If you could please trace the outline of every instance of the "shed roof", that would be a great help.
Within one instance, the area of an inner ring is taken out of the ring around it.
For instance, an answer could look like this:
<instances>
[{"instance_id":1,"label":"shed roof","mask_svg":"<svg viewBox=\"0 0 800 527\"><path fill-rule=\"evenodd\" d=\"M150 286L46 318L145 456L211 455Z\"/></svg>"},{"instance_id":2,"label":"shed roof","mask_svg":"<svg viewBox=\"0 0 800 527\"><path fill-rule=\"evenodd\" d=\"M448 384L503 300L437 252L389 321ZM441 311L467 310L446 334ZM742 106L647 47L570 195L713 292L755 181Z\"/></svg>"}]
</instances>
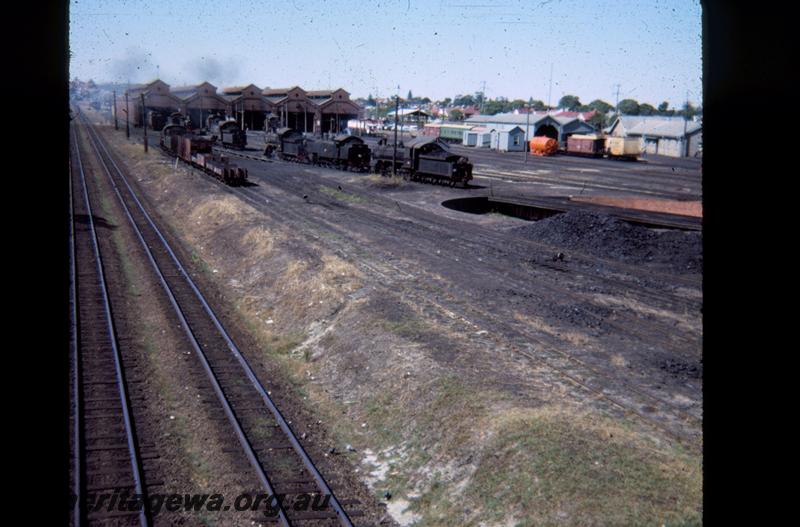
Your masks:
<instances>
[{"instance_id":1,"label":"shed roof","mask_svg":"<svg viewBox=\"0 0 800 527\"><path fill-rule=\"evenodd\" d=\"M682 117L668 116L635 116L621 115L607 130L613 129L619 122L624 127L626 134L639 136L644 135L660 137L670 137L679 138L684 136L684 125L686 134L689 135L701 130L703 125L694 121L685 121Z\"/></svg>"},{"instance_id":2,"label":"shed roof","mask_svg":"<svg viewBox=\"0 0 800 527\"><path fill-rule=\"evenodd\" d=\"M481 114L470 117L465 121L471 123L486 123L509 124L525 125L527 123L533 125L545 119L549 118L555 121L562 126L578 119L574 117L567 117L555 115L536 115L505 113L503 114L487 115Z\"/></svg>"}]
</instances>

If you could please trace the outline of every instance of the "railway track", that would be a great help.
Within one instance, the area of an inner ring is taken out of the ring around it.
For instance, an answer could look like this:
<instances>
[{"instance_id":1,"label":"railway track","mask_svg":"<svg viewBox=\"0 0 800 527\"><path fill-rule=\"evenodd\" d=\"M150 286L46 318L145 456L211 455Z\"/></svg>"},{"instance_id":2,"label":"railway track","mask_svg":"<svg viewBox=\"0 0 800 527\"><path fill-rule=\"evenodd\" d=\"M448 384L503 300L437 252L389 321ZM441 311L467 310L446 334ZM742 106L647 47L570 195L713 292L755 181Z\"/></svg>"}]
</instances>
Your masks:
<instances>
[{"instance_id":1,"label":"railway track","mask_svg":"<svg viewBox=\"0 0 800 527\"><path fill-rule=\"evenodd\" d=\"M434 252L443 243L447 245L458 245L464 258L486 247L493 247L498 253L514 255L521 262L530 261L530 247L536 247L536 253L553 254L557 253L557 248L531 243L521 243L525 240L518 237L511 237L514 241L521 240L519 245L498 245L498 240L495 232L478 226L470 228L471 239L463 239L457 226L451 229L448 220L436 217L426 211L412 207L413 213L405 204L403 210L407 213L412 212L416 219L424 219L431 230L440 231L439 239L446 242L432 240L428 253ZM393 232L392 238L402 238L401 234L407 234L415 239L420 239L413 230L419 228L415 225L406 225L386 216L360 209L359 214L349 219L358 222L365 228L374 229L376 225ZM666 341L672 338L674 326L666 326L661 328L651 323L644 331L637 328L642 321L636 316L618 312L617 320L610 323L624 333L634 332L641 338L646 338L656 331L660 332ZM663 306L697 309L698 305L690 300L676 300L671 303L665 302L662 297L643 287L635 289L626 283L603 276L593 275L598 281L636 291L639 296ZM323 195L312 186L285 178L280 178L280 181L270 179L270 183L281 187L296 195L313 193L316 203L332 203L331 196ZM537 273L542 280L541 286L549 291L551 301L563 300L566 296L576 303L586 302L588 297L583 293L572 291L565 291L563 284L550 284L550 280L541 273ZM522 289L530 278L529 271L521 272L512 266L511 269L492 266L489 262L485 262L498 276L502 274L509 287L517 287ZM571 268L554 263L539 263L543 270L550 271L571 272ZM597 323L609 323L604 317L589 312L587 316L594 318ZM681 343L683 347L696 347L697 341L687 341ZM377 202L385 198L368 196ZM355 191L356 195L367 196L362 193ZM570 273L577 279L577 273ZM508 238L499 242L508 242Z\"/></svg>"},{"instance_id":2,"label":"railway track","mask_svg":"<svg viewBox=\"0 0 800 527\"><path fill-rule=\"evenodd\" d=\"M70 129L74 138L70 169L70 224L71 320L72 420L73 494L75 498L72 526L109 524L150 526L152 520L147 505L147 490L143 475L143 463L134 423L123 360L119 349L110 299L82 162L74 129ZM115 511L105 507L87 507L88 496L115 491L124 492L141 498L139 510Z\"/></svg>"},{"instance_id":3,"label":"railway track","mask_svg":"<svg viewBox=\"0 0 800 527\"><path fill-rule=\"evenodd\" d=\"M435 227L449 226L458 231L469 231L475 241L483 245L491 245L509 251L521 256L530 254L530 250L554 254L561 248L505 232L499 238L497 230L470 223L466 224L461 221L435 214L416 206L404 203L402 208L406 213ZM570 251L571 259L582 266L581 273L601 281L616 285L622 285L624 281L592 272L591 268L599 262L605 267L615 269L621 275L644 275L650 280L661 280L662 282L698 288L703 285L700 279L663 273L658 271L648 270L643 273L641 268L621 262L586 254L579 251ZM366 198L387 208L395 208L396 202L392 199L350 186L346 186L345 191ZM219 150L235 157L269 163L276 162L261 157L221 148ZM649 297L654 298L651 292L643 288L639 288L628 282L627 287ZM651 218L647 213L639 213L637 218L643 221L651 220L655 222L658 218ZM561 265L560 270L566 270L565 266ZM321 183L333 189L332 185ZM507 241L512 241L514 245L509 245Z\"/></svg>"},{"instance_id":4,"label":"railway track","mask_svg":"<svg viewBox=\"0 0 800 527\"><path fill-rule=\"evenodd\" d=\"M222 324L131 187L124 172L87 119L81 114L81 120L87 133L88 142L144 250L199 362L207 377L244 454L257 477L261 487L267 494L284 496L282 503L272 501L277 513L275 520L282 525L353 525L351 518L361 516L357 501L340 502L304 448L250 365ZM301 506L310 497L315 508Z\"/></svg>"},{"instance_id":5,"label":"railway track","mask_svg":"<svg viewBox=\"0 0 800 527\"><path fill-rule=\"evenodd\" d=\"M543 362L554 371L595 398L604 400L613 407L627 414L634 415L672 436L681 439L677 432L687 424L698 427L701 423L701 416L677 408L651 391L631 386L629 381L613 381L618 386L612 389L603 385L602 380L610 378L608 374L563 350L551 339L544 339L474 307L481 303L476 299L468 305L461 304L456 313L464 322L474 327L483 327L473 321L488 319L504 327L510 338L512 350L538 364ZM414 277L401 268L389 263L382 264L390 268L390 273L366 262L366 255L360 255L358 248L344 249L350 245L346 231L330 222L325 222L324 227L337 243L333 244L312 233L314 228L321 226L321 219L310 220L308 215L289 205L279 211L275 209L275 199L265 204L264 197L251 187L229 187L219 184L225 191L239 196L258 210L283 223L287 218L310 227L302 232L325 246L335 245L334 252L357 265L387 284L387 293L402 288L403 294L417 301L418 305L427 305L438 311L455 311L454 306L458 304L456 291L432 290L427 295L403 285L404 279ZM298 196L308 193L309 200L330 208L339 206L331 197L298 180L290 181L282 176L279 181L269 181L286 192ZM666 410L671 415L666 426L651 415L653 406ZM636 402L618 392L620 383L626 392L635 396L640 401ZM443 295L450 301L447 308L432 299ZM395 225L390 236L397 237ZM417 277L425 271L417 269ZM392 258L384 258L385 263ZM443 266L448 264L443 258ZM384 217L381 224L388 220Z\"/></svg>"},{"instance_id":6,"label":"railway track","mask_svg":"<svg viewBox=\"0 0 800 527\"><path fill-rule=\"evenodd\" d=\"M475 321L484 320L505 328L512 350L536 363L543 363L573 384L590 394L593 398L605 400L614 408L638 417L673 437L681 439L680 431L687 423L696 429L703 422L700 414L677 407L659 395L656 386L634 386L629 379L622 380L612 377L602 366L594 365L566 350L555 339L533 334L520 325L501 319L486 310L477 309L481 299L477 298L468 305L458 301L458 292L451 284L448 290L431 290L428 295L404 287L403 294L416 299L420 305L428 305L441 311L449 311L432 298L446 296L452 313L452 307L460 304L458 316L470 326L480 327ZM391 268L390 274L368 263L359 256L358 248L343 249L351 244L347 233L343 228L322 219L309 220L308 216L290 204L277 211L275 200L267 207L263 197L253 187L233 188L219 184L225 191L239 196L259 210L282 222L288 217L310 228L303 232L325 246L331 247L330 242L312 234L314 227L322 227L337 240L335 251L343 257L395 287L403 287L402 282L391 278L409 276L404 270L390 263L383 264ZM276 186L288 194L299 196L307 194L310 202L332 209L343 206L332 197L318 190L301 176L269 178L269 183ZM373 213L359 209L359 217L350 219L370 228L377 228L372 223L377 220L377 227L385 230L389 239L398 237L398 223L390 218L378 217ZM429 227L430 233L421 241L434 243L433 248L445 246L443 240L456 243L457 251L466 254L475 249L475 243L453 238L453 232L436 233L437 224ZM557 301L570 293L562 289L549 291L549 297L540 298L540 302ZM494 268L495 273L502 273L504 280L525 280L516 273ZM666 415L667 424L653 417L654 409ZM620 330L630 333L632 329L618 322ZM446 268L450 263L442 256L441 268ZM666 337L673 328L662 328L661 333ZM648 337L644 331L633 331L639 337ZM427 274L425 270L416 269L417 276ZM435 280L436 276L430 276L428 282ZM225 151L233 156L237 152ZM362 212L369 218L361 217ZM385 263L392 258L384 258Z\"/></svg>"}]
</instances>

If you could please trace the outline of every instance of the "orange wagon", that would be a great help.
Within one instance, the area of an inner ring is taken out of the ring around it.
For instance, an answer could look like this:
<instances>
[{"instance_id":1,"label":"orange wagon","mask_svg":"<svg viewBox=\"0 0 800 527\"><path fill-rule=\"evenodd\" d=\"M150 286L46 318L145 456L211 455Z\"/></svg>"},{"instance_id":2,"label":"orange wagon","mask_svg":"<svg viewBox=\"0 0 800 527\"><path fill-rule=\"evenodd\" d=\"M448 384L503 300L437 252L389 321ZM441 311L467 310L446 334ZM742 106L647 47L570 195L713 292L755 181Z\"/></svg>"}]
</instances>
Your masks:
<instances>
[{"instance_id":1,"label":"orange wagon","mask_svg":"<svg viewBox=\"0 0 800 527\"><path fill-rule=\"evenodd\" d=\"M558 142L554 139L543 136L531 138L529 144L530 150L533 155L544 156L554 155L558 149Z\"/></svg>"}]
</instances>

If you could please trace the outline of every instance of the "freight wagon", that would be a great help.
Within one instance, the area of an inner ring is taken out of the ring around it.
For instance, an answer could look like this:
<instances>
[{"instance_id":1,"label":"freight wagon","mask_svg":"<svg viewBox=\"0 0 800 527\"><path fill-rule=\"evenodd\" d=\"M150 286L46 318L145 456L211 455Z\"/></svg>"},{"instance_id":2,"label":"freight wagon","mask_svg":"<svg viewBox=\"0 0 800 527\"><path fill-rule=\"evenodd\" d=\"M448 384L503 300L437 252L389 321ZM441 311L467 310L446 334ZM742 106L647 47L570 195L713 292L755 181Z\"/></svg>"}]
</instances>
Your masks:
<instances>
[{"instance_id":1,"label":"freight wagon","mask_svg":"<svg viewBox=\"0 0 800 527\"><path fill-rule=\"evenodd\" d=\"M570 154L594 157L602 157L605 152L605 140L601 137L594 135L582 135L576 134L568 137L567 140L566 152Z\"/></svg>"},{"instance_id":2,"label":"freight wagon","mask_svg":"<svg viewBox=\"0 0 800 527\"><path fill-rule=\"evenodd\" d=\"M244 184L248 178L247 170L239 167L230 161L228 157L212 153L212 142L210 138L197 136L191 133L182 125L166 125L162 131L161 142L161 148L183 161L202 170L223 182L231 186Z\"/></svg>"},{"instance_id":3,"label":"freight wagon","mask_svg":"<svg viewBox=\"0 0 800 527\"><path fill-rule=\"evenodd\" d=\"M634 160L638 159L640 152L640 142L639 138L607 137L605 147L606 153L609 158L618 158Z\"/></svg>"}]
</instances>

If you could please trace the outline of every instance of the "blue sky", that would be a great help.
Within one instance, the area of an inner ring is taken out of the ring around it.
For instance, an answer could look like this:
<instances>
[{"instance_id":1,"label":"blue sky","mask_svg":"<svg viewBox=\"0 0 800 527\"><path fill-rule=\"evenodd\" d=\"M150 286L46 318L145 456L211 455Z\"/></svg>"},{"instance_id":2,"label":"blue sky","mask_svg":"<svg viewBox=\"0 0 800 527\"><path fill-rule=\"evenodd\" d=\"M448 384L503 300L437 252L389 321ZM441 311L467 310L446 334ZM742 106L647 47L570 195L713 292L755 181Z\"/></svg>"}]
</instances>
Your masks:
<instances>
[{"instance_id":1,"label":"blue sky","mask_svg":"<svg viewBox=\"0 0 800 527\"><path fill-rule=\"evenodd\" d=\"M687 96L696 106L702 100L701 9L699 1L611 0L606 1L446 0L414 1L283 0L279 2L239 1L192 1L72 0L70 7L70 76L99 81L139 82L159 77L173 86L207 80L220 87L253 82L261 87L301 86L306 89L345 88L355 96L383 96L412 93L438 99L481 90L485 81L487 97L532 98L548 101L552 63L552 105L564 94L578 95L585 104L598 97L614 104L616 84L620 84L620 100L629 97L656 105L665 100L678 108Z\"/></svg>"}]
</instances>

